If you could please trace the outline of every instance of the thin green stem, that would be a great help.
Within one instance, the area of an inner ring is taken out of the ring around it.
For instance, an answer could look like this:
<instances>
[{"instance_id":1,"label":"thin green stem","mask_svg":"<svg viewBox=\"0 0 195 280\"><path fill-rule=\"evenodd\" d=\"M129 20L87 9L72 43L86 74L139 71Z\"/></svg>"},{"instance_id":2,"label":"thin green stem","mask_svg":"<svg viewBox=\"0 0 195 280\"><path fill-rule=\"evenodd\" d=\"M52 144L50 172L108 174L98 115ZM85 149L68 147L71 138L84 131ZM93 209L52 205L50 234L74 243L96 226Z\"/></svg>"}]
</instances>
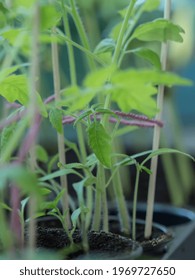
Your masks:
<instances>
[{"instance_id":1,"label":"thin green stem","mask_svg":"<svg viewBox=\"0 0 195 280\"><path fill-rule=\"evenodd\" d=\"M129 6L128 6L126 14L121 27L118 38L116 44L116 45L112 58L112 64L117 66L118 67L119 67L120 57L121 52L123 52L122 48L123 44L124 37L129 23L129 20L133 11L134 6L136 2L136 0L131 0ZM106 109L109 108L111 99L111 94L107 95L104 105L105 110Z\"/></svg>"},{"instance_id":2,"label":"thin green stem","mask_svg":"<svg viewBox=\"0 0 195 280\"><path fill-rule=\"evenodd\" d=\"M113 184L115 195L116 200L117 202L119 214L121 225L121 230L126 234L130 234L131 227L130 224L130 220L128 210L126 204L125 199L121 182L120 174L121 173L117 172L113 180Z\"/></svg>"},{"instance_id":3,"label":"thin green stem","mask_svg":"<svg viewBox=\"0 0 195 280\"><path fill-rule=\"evenodd\" d=\"M95 196L95 202L94 213L92 229L96 231L98 231L100 230L101 216L102 198L102 187L101 182L102 184L101 175L102 168L98 167L97 174L97 180Z\"/></svg>"},{"instance_id":4,"label":"thin green stem","mask_svg":"<svg viewBox=\"0 0 195 280\"><path fill-rule=\"evenodd\" d=\"M136 176L134 192L133 202L132 219L132 239L135 240L136 240L136 218L137 202L138 192L139 184L140 172L140 168L139 164L136 164Z\"/></svg>"},{"instance_id":5,"label":"thin green stem","mask_svg":"<svg viewBox=\"0 0 195 280\"><path fill-rule=\"evenodd\" d=\"M118 64L118 60L122 49L122 46L124 38L128 25L129 20L133 11L134 6L136 2L136 0L131 0L129 6L128 6L126 14L123 22L122 25L119 35L116 45L114 53L112 59L112 63L116 65Z\"/></svg>"},{"instance_id":6,"label":"thin green stem","mask_svg":"<svg viewBox=\"0 0 195 280\"><path fill-rule=\"evenodd\" d=\"M130 36L136 24L141 16L143 12L143 5L141 5L141 6L137 12L131 23L131 24L127 30L125 35L124 37L122 49L119 59L118 63L118 67L120 66L124 57L124 55L128 53L129 52L125 50L128 48L128 47L132 39L132 36Z\"/></svg>"},{"instance_id":7,"label":"thin green stem","mask_svg":"<svg viewBox=\"0 0 195 280\"><path fill-rule=\"evenodd\" d=\"M56 42L52 42L52 56L53 72L54 88L55 100L57 104L61 99L60 94L60 76L58 51L58 47ZM67 177L68 176L64 175L60 177L60 179L61 185L64 190L63 203L62 201L63 208L63 212L66 213L66 220L67 225L68 229L70 226L70 218L69 209L68 192L68 188ZM59 160L64 166L66 163L65 151L64 140L64 134L57 133L58 151L59 156ZM53 27L53 32L55 35L55 30Z\"/></svg>"},{"instance_id":8,"label":"thin green stem","mask_svg":"<svg viewBox=\"0 0 195 280\"><path fill-rule=\"evenodd\" d=\"M100 166L99 171L99 174L101 183L100 188L101 186L102 200L102 207L103 223L103 230L106 232L108 232L109 225L108 218L108 210L107 199L107 195L105 185L105 172L104 168L101 163Z\"/></svg>"},{"instance_id":9,"label":"thin green stem","mask_svg":"<svg viewBox=\"0 0 195 280\"><path fill-rule=\"evenodd\" d=\"M74 0L70 0L70 4L72 9L72 13L71 14L75 23L79 35L83 46L89 51L90 51L90 47L87 35L84 28L82 21L79 14L77 10L76 4ZM87 59L90 70L95 70L96 66L93 59L90 58L92 57L87 57Z\"/></svg>"},{"instance_id":10,"label":"thin green stem","mask_svg":"<svg viewBox=\"0 0 195 280\"><path fill-rule=\"evenodd\" d=\"M91 51L79 44L75 42L62 33L61 31L57 29L58 34L57 36L61 39L69 43L73 46L77 48L83 52L88 57L92 60L96 61L101 65L105 67L106 66L108 65L101 59L101 58L96 55ZM92 72L94 68L91 69L91 66L90 69Z\"/></svg>"},{"instance_id":11,"label":"thin green stem","mask_svg":"<svg viewBox=\"0 0 195 280\"><path fill-rule=\"evenodd\" d=\"M148 196L147 201L146 218L145 231L144 236L145 234L145 238L149 238L151 236L152 230L153 212L156 183L157 169L158 161L158 157L153 157L151 161L151 167L152 173L149 178ZM164 87L165 86L161 85L158 87L157 104L158 109L159 107L159 112L156 117L156 119L161 120L162 118L163 107L164 99ZM166 70L168 51L168 43L162 43L161 53L161 57L162 69L164 72ZM153 145L152 149L156 151L159 147L160 143L160 130L161 130L159 126L155 126L154 130L153 139ZM171 0L166 0L165 5L164 14L164 18L166 19L170 19L171 5Z\"/></svg>"},{"instance_id":12,"label":"thin green stem","mask_svg":"<svg viewBox=\"0 0 195 280\"><path fill-rule=\"evenodd\" d=\"M68 57L70 66L70 73L71 83L72 85L76 85L77 84L76 67L75 63L74 52L72 44L69 41L67 44L68 53ZM69 24L67 11L65 6L63 4L63 0L61 0L61 4L63 12L63 18L64 28L65 32L70 39L71 39L71 35L70 28Z\"/></svg>"},{"instance_id":13,"label":"thin green stem","mask_svg":"<svg viewBox=\"0 0 195 280\"><path fill-rule=\"evenodd\" d=\"M100 40L101 36L99 28L99 26L96 14L96 7L95 5L91 5L90 8L86 9L87 8L82 9L81 13L86 27L88 38L89 43L90 41L90 47L91 45L92 49L95 47L99 40Z\"/></svg>"},{"instance_id":14,"label":"thin green stem","mask_svg":"<svg viewBox=\"0 0 195 280\"><path fill-rule=\"evenodd\" d=\"M81 222L82 242L84 251L88 252L89 248L87 230L90 223L92 212L92 190L89 186L87 189L87 200L88 204L87 206L89 210L89 211L87 215L87 220L85 215L82 210L81 212ZM70 68L70 71L71 85L76 85L77 83L76 67L75 63L74 52L73 47L71 43L68 43L68 56ZM79 145L81 153L81 157L83 164L87 161L86 160L87 155L84 141L84 137L81 125L79 123L77 126L77 132ZM63 0L62 3L63 15L64 27L65 31L68 37L71 39L70 27L69 25L66 8L63 7ZM84 206L84 201L81 201L80 204L81 210ZM87 175L86 171L84 171L86 176Z\"/></svg>"},{"instance_id":15,"label":"thin green stem","mask_svg":"<svg viewBox=\"0 0 195 280\"><path fill-rule=\"evenodd\" d=\"M124 196L119 170L118 171L117 169L116 174L113 178L113 184L115 195L117 202L119 213L121 221L121 226L124 233L129 234L130 232L130 226L129 215ZM133 10L136 0L132 0L129 5L127 9L127 11L120 30L118 40L117 39L115 50L113 54L112 60L112 64L118 66L120 55L122 48L124 38L128 25L129 20L132 14ZM104 108L107 109L110 107L111 97L111 95L107 95L106 100L105 98ZM104 125L107 121L106 117L103 120Z\"/></svg>"},{"instance_id":16,"label":"thin green stem","mask_svg":"<svg viewBox=\"0 0 195 280\"><path fill-rule=\"evenodd\" d=\"M88 209L88 211L85 218L85 229L87 230L89 227L91 223L92 212L93 206L93 196L92 187L90 186L88 186L86 192L86 206ZM80 150L82 163L85 164L86 162L87 155L85 143L84 138L83 130L80 123L79 125L78 123L77 128L78 142ZM85 178L88 175L86 170L84 170Z\"/></svg>"},{"instance_id":17,"label":"thin green stem","mask_svg":"<svg viewBox=\"0 0 195 280\"><path fill-rule=\"evenodd\" d=\"M26 36L25 31L21 31L17 37L16 38L14 44L10 50L5 57L5 58L1 67L1 69L4 69L10 67L15 59L18 53L20 48L24 41L25 37Z\"/></svg>"}]
</instances>

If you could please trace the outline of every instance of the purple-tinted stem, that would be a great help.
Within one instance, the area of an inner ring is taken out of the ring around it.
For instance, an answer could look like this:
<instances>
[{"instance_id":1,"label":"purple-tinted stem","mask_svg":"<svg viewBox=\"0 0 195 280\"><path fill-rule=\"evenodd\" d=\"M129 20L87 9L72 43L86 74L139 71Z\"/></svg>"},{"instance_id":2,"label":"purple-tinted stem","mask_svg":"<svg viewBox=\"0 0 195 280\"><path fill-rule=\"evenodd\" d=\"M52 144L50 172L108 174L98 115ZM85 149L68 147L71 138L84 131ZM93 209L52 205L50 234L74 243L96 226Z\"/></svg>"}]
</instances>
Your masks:
<instances>
[{"instance_id":1,"label":"purple-tinted stem","mask_svg":"<svg viewBox=\"0 0 195 280\"><path fill-rule=\"evenodd\" d=\"M25 111L19 112L15 115L7 119L3 120L0 124L0 130L1 130L7 126L11 124L20 120L22 116L23 118L24 114L25 116L26 110L23 110Z\"/></svg>"},{"instance_id":2,"label":"purple-tinted stem","mask_svg":"<svg viewBox=\"0 0 195 280\"><path fill-rule=\"evenodd\" d=\"M162 122L158 120L150 119L147 117L143 115L140 115L132 113L126 113L119 111L113 111L115 114L124 118L137 119L135 120L145 121L156 124L161 127L163 126L163 123Z\"/></svg>"},{"instance_id":3,"label":"purple-tinted stem","mask_svg":"<svg viewBox=\"0 0 195 280\"><path fill-rule=\"evenodd\" d=\"M37 137L39 130L41 121L41 117L40 114L37 113L35 117L35 119L34 123L29 130L29 131L20 148L18 155L18 160L21 164L24 161L35 140Z\"/></svg>"},{"instance_id":4,"label":"purple-tinted stem","mask_svg":"<svg viewBox=\"0 0 195 280\"><path fill-rule=\"evenodd\" d=\"M45 99L44 103L47 104L55 100L55 95L53 95L49 96L49 97Z\"/></svg>"},{"instance_id":5,"label":"purple-tinted stem","mask_svg":"<svg viewBox=\"0 0 195 280\"><path fill-rule=\"evenodd\" d=\"M15 103L6 103L6 108L9 109L13 108L16 109L21 107L21 105L17 103L13 102Z\"/></svg>"},{"instance_id":6,"label":"purple-tinted stem","mask_svg":"<svg viewBox=\"0 0 195 280\"><path fill-rule=\"evenodd\" d=\"M11 188L11 206L12 210L11 215L11 230L15 233L18 243L22 248L23 244L23 240L21 232L21 225L18 210L20 207L20 199L21 201L20 191L18 187L14 184L13 184ZM33 124L30 128L26 136L21 145L19 150L17 160L13 163L16 164L22 164L26 157L34 142L37 137L39 131L41 120L41 115L37 113L36 117L35 115L35 120Z\"/></svg>"},{"instance_id":7,"label":"purple-tinted stem","mask_svg":"<svg viewBox=\"0 0 195 280\"><path fill-rule=\"evenodd\" d=\"M154 124L150 122L135 120L129 120L121 119L120 122L121 123L125 125L132 126L146 127L147 128L154 127ZM109 122L114 123L116 123L118 120L112 117L110 117L109 120Z\"/></svg>"},{"instance_id":8,"label":"purple-tinted stem","mask_svg":"<svg viewBox=\"0 0 195 280\"><path fill-rule=\"evenodd\" d=\"M71 124L77 119L75 117L69 116L65 116L62 121L62 124Z\"/></svg>"},{"instance_id":9,"label":"purple-tinted stem","mask_svg":"<svg viewBox=\"0 0 195 280\"><path fill-rule=\"evenodd\" d=\"M119 120L120 123L126 125L133 126L146 127L150 128L155 126L156 125L160 126L161 128L163 125L163 123L159 121L155 120L151 120L146 117L142 116L141 115L139 120L138 117L140 116L136 115L135 115L137 118L137 120L129 120L123 119L123 118ZM69 116L65 116L63 119L62 123L65 125L66 124L72 124L76 119L75 117ZM112 117L110 117L109 120L111 123L115 123L119 121L116 118ZM99 115L97 115L96 118L97 120L101 120L101 116ZM94 117L92 114L91 119L95 118ZM117 113L116 113L117 115L119 114ZM129 118L131 117L129 116L128 116Z\"/></svg>"}]
</instances>

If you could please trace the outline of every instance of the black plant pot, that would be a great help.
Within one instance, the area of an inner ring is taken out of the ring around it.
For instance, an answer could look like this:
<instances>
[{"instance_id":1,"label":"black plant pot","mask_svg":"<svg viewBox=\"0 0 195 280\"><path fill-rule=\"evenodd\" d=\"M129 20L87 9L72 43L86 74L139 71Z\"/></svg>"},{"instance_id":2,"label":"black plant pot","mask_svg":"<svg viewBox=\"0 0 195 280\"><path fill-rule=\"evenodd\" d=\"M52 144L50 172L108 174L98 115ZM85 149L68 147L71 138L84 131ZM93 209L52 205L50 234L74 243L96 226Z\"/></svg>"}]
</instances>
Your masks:
<instances>
[{"instance_id":1,"label":"black plant pot","mask_svg":"<svg viewBox=\"0 0 195 280\"><path fill-rule=\"evenodd\" d=\"M195 212L191 210L172 206L165 204L155 204L153 218L154 223L158 223L164 226L173 233L174 237L167 245L167 250L162 255L158 255L160 259L195 259ZM137 208L137 218L141 219L145 219L146 209L146 203L138 203ZM116 211L114 207L110 207L110 213L113 215ZM128 205L130 215L132 211L132 205L130 202Z\"/></svg>"},{"instance_id":2,"label":"black plant pot","mask_svg":"<svg viewBox=\"0 0 195 280\"><path fill-rule=\"evenodd\" d=\"M120 235L115 233L101 231L97 232L93 231L89 231L88 234L89 251L87 253L83 251L82 242L82 238L80 230L75 230L72 237L73 237L74 245L70 246L70 241L67 235L63 229L59 220L53 217L46 217L41 218L37 219L37 229L36 233L37 241L37 248L52 251L59 252L59 256L63 259L74 259L87 260L91 259L110 260L117 260L119 259L124 260L137 259L142 253L142 247L139 242L136 242L129 238ZM26 234L26 242L28 239L28 231Z\"/></svg>"},{"instance_id":3,"label":"black plant pot","mask_svg":"<svg viewBox=\"0 0 195 280\"><path fill-rule=\"evenodd\" d=\"M157 255L162 254L166 251L166 247L168 243L172 240L173 236L172 231L168 230L167 227L157 223L153 223L152 232L150 239L145 239L144 236L145 221L141 219L136 219L136 241L140 243L143 249L144 254L153 255ZM114 232L120 234L125 235L120 229L119 219L115 216L110 216L110 228L111 232Z\"/></svg>"}]
</instances>

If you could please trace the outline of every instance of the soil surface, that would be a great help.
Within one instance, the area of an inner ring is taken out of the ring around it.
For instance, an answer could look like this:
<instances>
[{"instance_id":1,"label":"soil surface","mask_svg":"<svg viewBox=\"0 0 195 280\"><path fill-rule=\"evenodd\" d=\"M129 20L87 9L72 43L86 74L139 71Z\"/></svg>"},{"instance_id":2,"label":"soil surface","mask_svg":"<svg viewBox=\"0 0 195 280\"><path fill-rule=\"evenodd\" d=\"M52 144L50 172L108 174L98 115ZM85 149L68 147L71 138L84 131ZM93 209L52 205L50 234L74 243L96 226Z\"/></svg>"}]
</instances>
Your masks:
<instances>
[{"instance_id":1,"label":"soil surface","mask_svg":"<svg viewBox=\"0 0 195 280\"><path fill-rule=\"evenodd\" d=\"M136 228L136 238L137 242L139 242L143 248L144 252L149 252L152 254L160 254L165 252L166 251L166 247L167 243L173 239L173 233L170 231L165 227L157 224L153 224L151 237L149 239L145 239L144 234L144 230L145 226L144 221L138 219L137 221ZM111 231L120 234L124 235L123 234L120 230L118 220L116 220L114 216L110 223L111 227Z\"/></svg>"},{"instance_id":2,"label":"soil surface","mask_svg":"<svg viewBox=\"0 0 195 280\"><path fill-rule=\"evenodd\" d=\"M113 233L108 233L103 231L97 232L93 231L89 231L88 235L89 251L90 253L87 254L83 252L82 245L82 239L81 234L79 230L75 230L72 237L75 245L71 246L70 241L65 231L61 228L55 228L37 227L37 248L42 248L52 250L61 250L62 253L65 248L65 258L72 259L133 259L139 254L140 254L142 250L139 244L126 237ZM26 239L28 239L28 234L26 234Z\"/></svg>"}]
</instances>

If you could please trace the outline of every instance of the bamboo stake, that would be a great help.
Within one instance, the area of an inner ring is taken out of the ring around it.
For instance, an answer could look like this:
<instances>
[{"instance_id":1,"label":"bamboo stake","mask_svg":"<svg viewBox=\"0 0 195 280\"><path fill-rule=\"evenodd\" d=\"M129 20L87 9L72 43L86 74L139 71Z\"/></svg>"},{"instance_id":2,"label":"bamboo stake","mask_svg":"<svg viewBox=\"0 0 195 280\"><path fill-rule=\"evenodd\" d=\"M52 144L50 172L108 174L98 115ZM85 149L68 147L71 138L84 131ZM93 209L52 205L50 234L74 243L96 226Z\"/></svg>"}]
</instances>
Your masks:
<instances>
[{"instance_id":1,"label":"bamboo stake","mask_svg":"<svg viewBox=\"0 0 195 280\"><path fill-rule=\"evenodd\" d=\"M145 234L144 232L145 238L149 238L151 235L152 231L153 213L154 205L154 201L156 185L157 168L158 162L158 157L153 157L151 161L151 167L152 173L150 176L149 181L149 185L147 203L146 215ZM164 97L164 87L163 85L159 85L158 89L157 106L159 108L159 112L156 116L156 119L161 120L162 118L163 107ZM168 45L167 41L166 43L162 43L161 50L161 58L162 70L165 71L167 66ZM161 130L159 126L155 126L154 130L153 139L153 145L152 149L155 150L159 149L160 143L160 132ZM164 18L166 19L170 19L171 5L171 0L167 0L165 1L164 14Z\"/></svg>"}]
</instances>

